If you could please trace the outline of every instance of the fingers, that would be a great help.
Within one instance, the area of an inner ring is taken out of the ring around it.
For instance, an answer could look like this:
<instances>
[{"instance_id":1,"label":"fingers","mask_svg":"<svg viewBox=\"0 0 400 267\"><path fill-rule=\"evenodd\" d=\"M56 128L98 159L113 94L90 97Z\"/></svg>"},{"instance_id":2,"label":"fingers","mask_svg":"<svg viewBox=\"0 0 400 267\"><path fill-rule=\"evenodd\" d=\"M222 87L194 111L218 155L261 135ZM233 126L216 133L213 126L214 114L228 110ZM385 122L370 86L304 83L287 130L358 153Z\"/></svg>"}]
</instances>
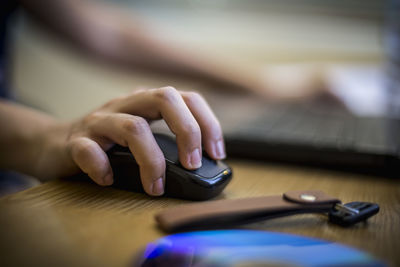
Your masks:
<instances>
[{"instance_id":1,"label":"fingers","mask_svg":"<svg viewBox=\"0 0 400 267\"><path fill-rule=\"evenodd\" d=\"M172 132L176 135L179 157L181 164L188 169L196 169L201 167L202 148L201 139L201 131L199 125L187 106L179 92L175 89L171 87L165 87L161 88L137 92L127 97L113 107L117 112L133 114L150 119L156 119L163 118Z\"/></svg>"},{"instance_id":2,"label":"fingers","mask_svg":"<svg viewBox=\"0 0 400 267\"><path fill-rule=\"evenodd\" d=\"M204 142L204 146L208 154L215 159L221 159L225 157L225 152L221 128L214 114L201 96L197 94L189 93L181 93L171 87L164 87L162 88L136 92L128 96L113 107L115 111L125 113L133 114L153 120L163 118L173 133L176 135L180 161L185 168L194 169L201 167L202 145L202 139Z\"/></svg>"},{"instance_id":3,"label":"fingers","mask_svg":"<svg viewBox=\"0 0 400 267\"><path fill-rule=\"evenodd\" d=\"M70 148L71 154L73 160L83 172L87 173L91 179L100 185L111 185L113 182L113 175L108 158L105 153L99 145L94 141L88 138L84 137L74 139L70 144Z\"/></svg>"},{"instance_id":4,"label":"fingers","mask_svg":"<svg viewBox=\"0 0 400 267\"><path fill-rule=\"evenodd\" d=\"M222 130L218 120L204 99L198 93L190 92L181 92L182 97L193 115L197 121L201 129L202 139L203 145L205 149L210 157L216 160L224 159L226 156Z\"/></svg>"},{"instance_id":5,"label":"fingers","mask_svg":"<svg viewBox=\"0 0 400 267\"><path fill-rule=\"evenodd\" d=\"M178 91L171 87L167 87L150 91L153 95L153 101L159 108L162 117L166 122L172 132L176 135L176 139L180 161L182 165L188 169L196 169L201 167L202 150L201 137L201 132L200 127L181 96Z\"/></svg>"},{"instance_id":6,"label":"fingers","mask_svg":"<svg viewBox=\"0 0 400 267\"><path fill-rule=\"evenodd\" d=\"M101 185L110 185L113 181L113 174L105 151L114 143L124 146L128 146L139 166L141 179L144 190L150 195L160 195L164 194L165 176L165 158L152 133L146 119L153 120L163 118L176 136L180 161L186 169L195 169L201 167L202 149L202 144L211 158L216 160L225 158L225 150L222 132L219 122L204 99L198 93L180 92L170 86L162 88L136 92L128 96L112 100L97 111L86 117L78 127L83 132L71 142L71 154L74 162L96 182Z\"/></svg>"},{"instance_id":7,"label":"fingers","mask_svg":"<svg viewBox=\"0 0 400 267\"><path fill-rule=\"evenodd\" d=\"M140 117L127 114L115 113L103 113L97 114L97 122L92 124L90 131L93 136L105 137L122 146L128 146L139 166L141 179L144 190L150 195L158 196L164 194L165 174L165 159L161 150L156 142L148 124L146 120Z\"/></svg>"}]
</instances>

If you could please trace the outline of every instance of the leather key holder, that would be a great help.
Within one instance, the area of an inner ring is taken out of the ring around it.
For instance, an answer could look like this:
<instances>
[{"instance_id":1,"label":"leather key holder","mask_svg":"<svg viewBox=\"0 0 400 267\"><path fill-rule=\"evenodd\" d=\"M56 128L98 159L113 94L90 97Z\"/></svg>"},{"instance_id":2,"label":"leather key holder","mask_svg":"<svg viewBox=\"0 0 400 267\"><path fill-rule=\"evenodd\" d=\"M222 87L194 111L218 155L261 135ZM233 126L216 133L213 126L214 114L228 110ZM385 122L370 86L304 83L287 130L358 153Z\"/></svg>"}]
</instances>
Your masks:
<instances>
[{"instance_id":1,"label":"leather key holder","mask_svg":"<svg viewBox=\"0 0 400 267\"><path fill-rule=\"evenodd\" d=\"M207 201L208 202L185 204L164 210L156 214L155 218L160 228L168 232L221 228L263 220L272 218L304 213L325 213L330 211L335 204L340 203L339 199L327 195L321 191L291 191L279 196L270 196L250 198Z\"/></svg>"}]
</instances>

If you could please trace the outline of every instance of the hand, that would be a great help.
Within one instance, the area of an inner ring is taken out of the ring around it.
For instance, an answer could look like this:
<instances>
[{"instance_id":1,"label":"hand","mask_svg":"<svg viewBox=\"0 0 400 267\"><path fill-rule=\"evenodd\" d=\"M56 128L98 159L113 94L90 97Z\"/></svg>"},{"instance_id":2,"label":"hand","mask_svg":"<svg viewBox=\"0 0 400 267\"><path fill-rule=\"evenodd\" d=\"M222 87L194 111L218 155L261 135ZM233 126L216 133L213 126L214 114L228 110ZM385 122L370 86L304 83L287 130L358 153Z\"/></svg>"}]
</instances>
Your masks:
<instances>
[{"instance_id":1,"label":"hand","mask_svg":"<svg viewBox=\"0 0 400 267\"><path fill-rule=\"evenodd\" d=\"M269 100L274 101L297 101L303 99L309 99L322 94L326 94L329 89L327 88L325 80L325 67L318 64L306 63L299 63L295 64L278 64L266 66L259 72L255 74L256 77L255 82L250 83L249 88Z\"/></svg>"},{"instance_id":2,"label":"hand","mask_svg":"<svg viewBox=\"0 0 400 267\"><path fill-rule=\"evenodd\" d=\"M153 120L164 119L171 130L176 136L180 162L186 169L195 169L201 167L202 145L210 157L216 160L225 158L224 143L220 124L206 102L199 94L191 92L180 92L172 87L162 87L164 88L137 91L129 95L111 100L103 106L76 122L60 125L49 131L37 166L44 168L51 168L46 175L68 175L78 171L78 167L99 185L111 185L113 181L113 173L107 156L105 152L115 143L129 148L138 164L140 169L141 180L145 191L151 195L162 195L164 191L165 177L165 159L150 130L149 122Z\"/></svg>"}]
</instances>

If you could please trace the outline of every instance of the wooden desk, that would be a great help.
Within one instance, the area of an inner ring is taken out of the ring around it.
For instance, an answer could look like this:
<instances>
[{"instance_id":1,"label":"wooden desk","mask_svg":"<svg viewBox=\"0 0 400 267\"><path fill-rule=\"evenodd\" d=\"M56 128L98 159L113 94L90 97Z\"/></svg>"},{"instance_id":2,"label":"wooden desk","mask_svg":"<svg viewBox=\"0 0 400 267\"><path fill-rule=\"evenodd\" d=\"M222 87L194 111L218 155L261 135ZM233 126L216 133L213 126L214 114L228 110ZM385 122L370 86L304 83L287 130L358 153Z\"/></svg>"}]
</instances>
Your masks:
<instances>
[{"instance_id":1,"label":"wooden desk","mask_svg":"<svg viewBox=\"0 0 400 267\"><path fill-rule=\"evenodd\" d=\"M149 242L163 236L163 232L157 228L153 216L159 210L186 202L181 200L162 198L151 198L144 195L67 180L56 180L26 191L5 197L0 200L0 249L1 253L0 266L62 266L126 266L137 252ZM376 202L380 204L381 210L378 215L370 219L368 223L345 229L328 223L323 215L300 215L252 224L245 227L252 229L286 232L341 242L369 252L394 266L400 266L400 256L398 252L400 245L400 180L389 180L381 178L294 167L238 161L229 162L234 170L234 179L219 198L238 198L277 194L290 190L311 189L320 189L333 196L337 196L345 202L357 200Z\"/></svg>"},{"instance_id":2,"label":"wooden desk","mask_svg":"<svg viewBox=\"0 0 400 267\"><path fill-rule=\"evenodd\" d=\"M146 197L148 196L64 180L56 180L17 194L0 199L0 266L45 266L124 266L131 260L134 254L147 243L164 235L156 226L153 217L158 210L185 202L180 200ZM400 180L389 180L283 166L234 161L230 163L234 170L234 179L220 198L235 198L279 194L289 190L320 189L345 201L360 200L378 202L381 206L381 212L370 220L368 224L345 229L329 224L323 216L309 215L277 219L247 226L247 228L294 233L337 241L363 249L395 265L400 265L400 257L397 251L400 246ZM172 84L179 89L200 89L195 85L157 75L144 77L141 73L120 73L93 62L42 33L38 33L29 21L25 21L16 31L13 53L13 83L20 100L62 118L71 119L82 115L113 97L126 93L139 86L156 87ZM288 16L262 16L267 20L264 24L256 20L257 29L267 37L264 42L255 41L251 47L238 46L233 52L229 50L235 44L229 37L214 49L211 45L213 38L226 36L215 30L215 20L210 20L211 28L201 16L202 23L195 24L217 33L218 36L200 35L204 31L191 30L185 25L183 35L193 33L195 39L182 42L235 58L253 59L250 65L276 61L317 60L359 59L366 62L380 60L382 55L378 40L378 32L376 22L359 21L353 18L329 20L325 14L315 18L294 16L288 25ZM230 21L218 19L234 30L229 31L246 44L254 38L243 38ZM182 19L171 12L173 20L164 16L155 16L182 26ZM273 27L278 34L274 37L265 27ZM299 38L310 34L316 34L322 38ZM253 26L249 34L259 35ZM234 23L244 24L234 17ZM309 31L309 25L313 25L313 31ZM279 26L285 27L284 31L280 30Z\"/></svg>"}]
</instances>

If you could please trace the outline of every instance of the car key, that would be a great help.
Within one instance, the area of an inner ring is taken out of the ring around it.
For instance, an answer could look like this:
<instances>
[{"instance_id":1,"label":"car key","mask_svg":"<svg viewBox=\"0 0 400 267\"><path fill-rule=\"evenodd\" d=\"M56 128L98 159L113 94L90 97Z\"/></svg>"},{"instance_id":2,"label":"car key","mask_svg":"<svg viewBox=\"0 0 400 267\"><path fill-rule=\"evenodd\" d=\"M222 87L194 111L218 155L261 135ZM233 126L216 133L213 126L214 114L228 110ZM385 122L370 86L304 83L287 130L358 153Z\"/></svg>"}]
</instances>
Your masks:
<instances>
[{"instance_id":1,"label":"car key","mask_svg":"<svg viewBox=\"0 0 400 267\"><path fill-rule=\"evenodd\" d=\"M336 224L343 226L350 226L362 221L366 220L379 212L379 205L374 203L362 202L351 202L346 204L336 204L329 213L329 221Z\"/></svg>"}]
</instances>

